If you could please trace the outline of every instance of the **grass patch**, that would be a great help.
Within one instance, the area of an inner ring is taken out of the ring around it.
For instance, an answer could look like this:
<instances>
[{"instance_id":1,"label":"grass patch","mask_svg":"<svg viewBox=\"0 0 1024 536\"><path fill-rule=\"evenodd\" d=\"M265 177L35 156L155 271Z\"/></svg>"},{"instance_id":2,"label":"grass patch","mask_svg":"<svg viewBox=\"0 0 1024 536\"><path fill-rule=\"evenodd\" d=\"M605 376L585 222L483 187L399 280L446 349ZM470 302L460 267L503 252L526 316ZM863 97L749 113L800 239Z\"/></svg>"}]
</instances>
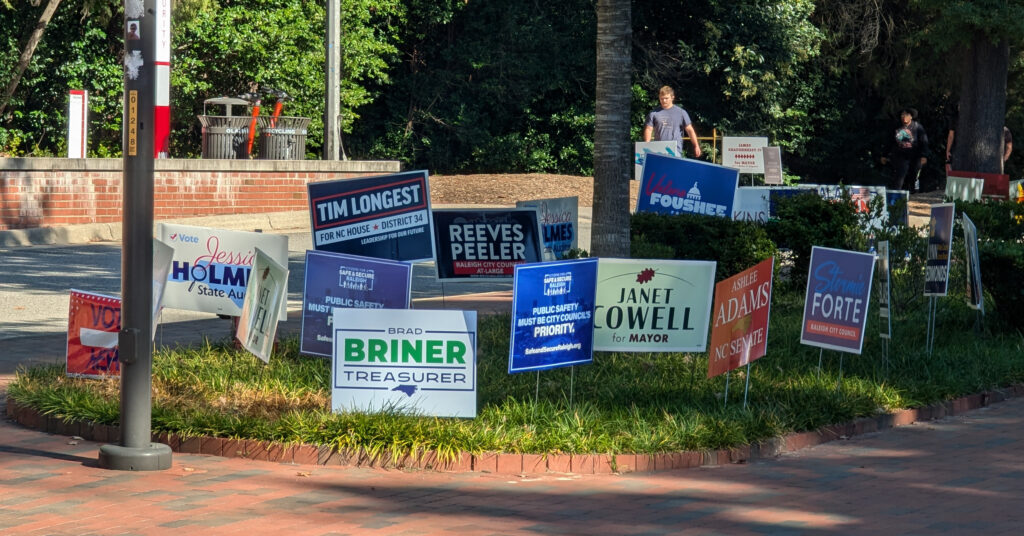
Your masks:
<instances>
[{"instance_id":1,"label":"grass patch","mask_svg":"<svg viewBox=\"0 0 1024 536\"><path fill-rule=\"evenodd\" d=\"M654 354L596 353L593 365L576 367L570 404L570 369L541 372L538 399L536 373L507 375L507 359L510 319L507 315L481 317L479 329L479 416L475 419L446 419L394 413L368 414L330 412L330 363L322 358L299 356L297 339L283 341L267 366L247 353L222 344L155 353L153 370L153 430L183 434L312 443L364 449L372 456L401 456L430 449L449 459L461 451L531 453L647 453L728 447L901 408L914 407L1024 380L1024 340L1019 333L975 332L974 315L956 296L943 300L939 308L938 334L933 355L925 354L925 300L910 300L894 322L895 337L887 368L883 363L875 309L870 313L863 356L844 354L841 381L838 368L841 354L826 351L819 375L819 349L798 344L803 295L775 292L768 355L753 364L748 408L742 409L745 369L732 371L728 404L724 400L725 376L706 380L707 354ZM7 392L14 401L65 419L117 424L119 416L119 381L69 379L60 365L21 370Z\"/></svg>"}]
</instances>

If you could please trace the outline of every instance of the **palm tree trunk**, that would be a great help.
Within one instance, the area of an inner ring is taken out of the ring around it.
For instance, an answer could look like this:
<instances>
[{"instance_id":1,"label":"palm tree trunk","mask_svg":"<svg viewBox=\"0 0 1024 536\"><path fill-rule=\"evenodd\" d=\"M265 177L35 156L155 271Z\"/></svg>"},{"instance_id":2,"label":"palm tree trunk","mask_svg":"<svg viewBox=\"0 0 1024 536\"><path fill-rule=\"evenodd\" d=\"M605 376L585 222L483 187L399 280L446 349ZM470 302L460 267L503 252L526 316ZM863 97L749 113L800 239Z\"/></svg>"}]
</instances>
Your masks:
<instances>
[{"instance_id":1,"label":"palm tree trunk","mask_svg":"<svg viewBox=\"0 0 1024 536\"><path fill-rule=\"evenodd\" d=\"M43 35L45 29L62 0L49 0L41 15L23 50L13 76L4 93L2 100L0 100L0 118L2 118L4 111L15 91L25 71L30 63L35 50Z\"/></svg>"},{"instance_id":2,"label":"palm tree trunk","mask_svg":"<svg viewBox=\"0 0 1024 536\"><path fill-rule=\"evenodd\" d=\"M1005 39L999 43L992 43L986 35L980 34L971 41L964 55L964 66L961 85L960 112L955 132L954 167L958 170L988 173L1001 173L1007 90L1006 86L1009 61L1009 47Z\"/></svg>"},{"instance_id":3,"label":"palm tree trunk","mask_svg":"<svg viewBox=\"0 0 1024 536\"><path fill-rule=\"evenodd\" d=\"M592 256L628 257L630 252L630 230L629 182L632 172L632 153L629 136L630 130L631 37L631 0L598 0L596 4L597 25L596 54L596 103L594 153L594 196L591 241Z\"/></svg>"}]
</instances>

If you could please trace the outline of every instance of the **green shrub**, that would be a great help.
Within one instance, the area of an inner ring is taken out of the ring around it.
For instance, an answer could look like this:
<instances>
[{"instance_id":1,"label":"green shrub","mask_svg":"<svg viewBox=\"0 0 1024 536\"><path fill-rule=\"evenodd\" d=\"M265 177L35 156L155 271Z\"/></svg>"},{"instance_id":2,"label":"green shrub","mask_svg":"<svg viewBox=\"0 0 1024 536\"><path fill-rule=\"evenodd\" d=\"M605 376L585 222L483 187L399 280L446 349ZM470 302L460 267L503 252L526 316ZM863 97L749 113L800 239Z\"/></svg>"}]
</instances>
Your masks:
<instances>
[{"instance_id":1,"label":"green shrub","mask_svg":"<svg viewBox=\"0 0 1024 536\"><path fill-rule=\"evenodd\" d=\"M631 257L636 258L656 258L710 260L717 261L716 280L723 280L767 258L777 255L777 248L769 238L764 228L755 223L696 215L667 215L652 213L636 213L631 218Z\"/></svg>"},{"instance_id":2,"label":"green shrub","mask_svg":"<svg viewBox=\"0 0 1024 536\"><path fill-rule=\"evenodd\" d=\"M1002 240L979 241L979 252L983 289L985 293L991 297L995 310L995 320L1001 327L1020 330L1024 330L1024 286L1021 281L1024 270L1024 244Z\"/></svg>"},{"instance_id":3,"label":"green shrub","mask_svg":"<svg viewBox=\"0 0 1024 536\"><path fill-rule=\"evenodd\" d=\"M957 202L956 207L959 212L966 213L978 228L979 240L991 239L998 240L1018 241L1024 238L1024 204L1008 201Z\"/></svg>"},{"instance_id":4,"label":"green shrub","mask_svg":"<svg viewBox=\"0 0 1024 536\"><path fill-rule=\"evenodd\" d=\"M806 278L813 246L818 246L857 251L867 251L868 237L865 223L867 218L858 214L856 205L846 192L840 200L826 200L816 193L811 192L777 200L776 216L765 225L766 234L778 247L791 250L792 269L790 283L797 288L806 285Z\"/></svg>"}]
</instances>

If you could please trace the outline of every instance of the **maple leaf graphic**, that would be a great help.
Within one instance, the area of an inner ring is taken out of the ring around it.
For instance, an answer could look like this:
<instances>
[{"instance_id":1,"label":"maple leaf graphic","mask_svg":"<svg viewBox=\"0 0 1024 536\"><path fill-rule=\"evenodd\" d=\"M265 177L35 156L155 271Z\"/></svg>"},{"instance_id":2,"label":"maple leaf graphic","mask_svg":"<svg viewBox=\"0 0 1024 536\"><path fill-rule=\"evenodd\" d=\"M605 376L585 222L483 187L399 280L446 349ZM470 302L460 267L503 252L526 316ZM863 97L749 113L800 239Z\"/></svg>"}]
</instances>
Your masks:
<instances>
[{"instance_id":1,"label":"maple leaf graphic","mask_svg":"<svg viewBox=\"0 0 1024 536\"><path fill-rule=\"evenodd\" d=\"M646 268L637 274L636 283L645 283L650 282L655 274L654 270L650 268Z\"/></svg>"}]
</instances>

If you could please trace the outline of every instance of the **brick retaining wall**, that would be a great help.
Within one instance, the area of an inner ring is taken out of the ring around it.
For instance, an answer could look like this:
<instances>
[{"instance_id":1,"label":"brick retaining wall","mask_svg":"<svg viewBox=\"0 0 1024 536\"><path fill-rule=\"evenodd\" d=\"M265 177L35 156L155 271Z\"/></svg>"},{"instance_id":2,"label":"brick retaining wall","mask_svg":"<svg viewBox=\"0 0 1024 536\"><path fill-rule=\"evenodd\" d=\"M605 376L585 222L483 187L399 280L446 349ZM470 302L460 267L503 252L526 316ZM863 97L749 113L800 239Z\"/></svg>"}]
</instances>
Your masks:
<instances>
[{"instance_id":1,"label":"brick retaining wall","mask_svg":"<svg viewBox=\"0 0 1024 536\"><path fill-rule=\"evenodd\" d=\"M188 217L308 210L306 184L313 182L399 172L401 163L394 161L301 161L160 159L155 161L154 184L154 220ZM0 158L0 231L81 224L121 222L122 188L122 159L4 158Z\"/></svg>"}]
</instances>

